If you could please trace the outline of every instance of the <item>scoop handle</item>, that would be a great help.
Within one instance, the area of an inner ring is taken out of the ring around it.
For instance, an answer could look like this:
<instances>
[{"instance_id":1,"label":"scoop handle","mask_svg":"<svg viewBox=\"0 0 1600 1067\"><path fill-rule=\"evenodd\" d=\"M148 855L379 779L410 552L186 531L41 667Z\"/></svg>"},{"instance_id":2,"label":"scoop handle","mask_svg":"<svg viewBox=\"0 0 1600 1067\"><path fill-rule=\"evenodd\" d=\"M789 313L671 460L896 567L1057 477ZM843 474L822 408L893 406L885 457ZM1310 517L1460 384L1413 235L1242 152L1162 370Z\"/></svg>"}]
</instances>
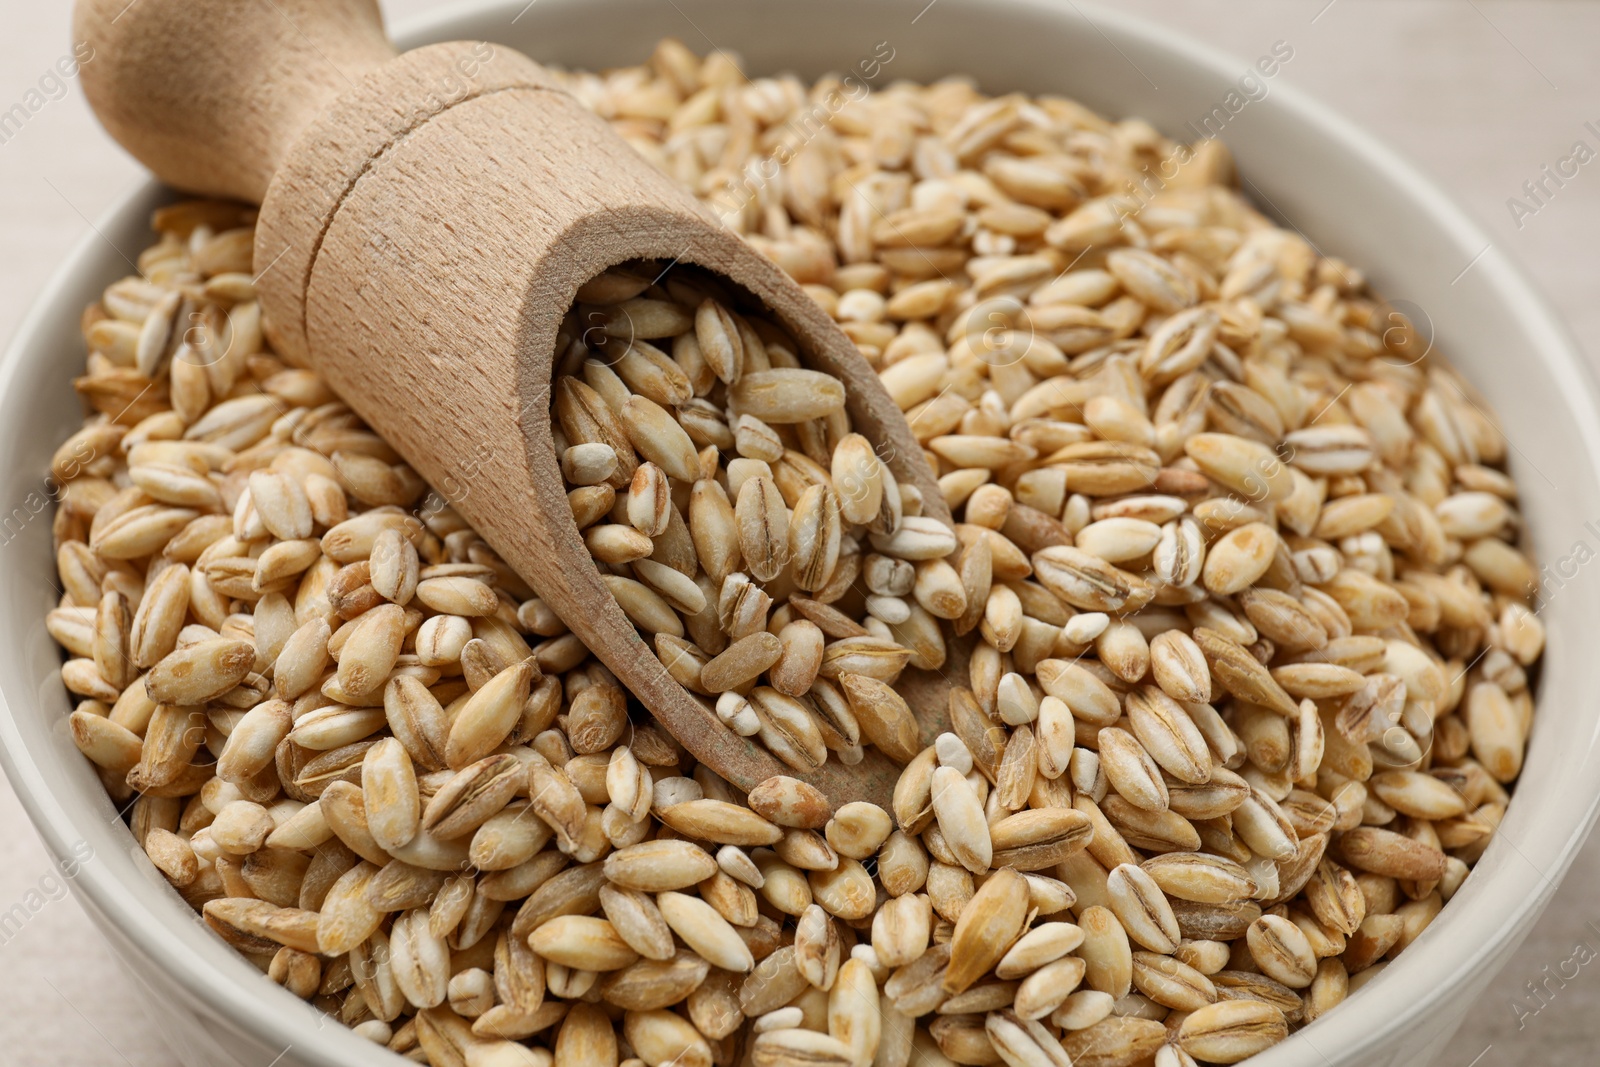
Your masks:
<instances>
[{"instance_id":1,"label":"scoop handle","mask_svg":"<svg viewBox=\"0 0 1600 1067\"><path fill-rule=\"evenodd\" d=\"M236 0L228 3L159 0L77 0L73 22L74 39L92 47L94 59L82 66L82 81L89 102L112 137L166 183L187 192L259 202L301 131L335 98L397 53L385 35L376 0Z\"/></svg>"}]
</instances>

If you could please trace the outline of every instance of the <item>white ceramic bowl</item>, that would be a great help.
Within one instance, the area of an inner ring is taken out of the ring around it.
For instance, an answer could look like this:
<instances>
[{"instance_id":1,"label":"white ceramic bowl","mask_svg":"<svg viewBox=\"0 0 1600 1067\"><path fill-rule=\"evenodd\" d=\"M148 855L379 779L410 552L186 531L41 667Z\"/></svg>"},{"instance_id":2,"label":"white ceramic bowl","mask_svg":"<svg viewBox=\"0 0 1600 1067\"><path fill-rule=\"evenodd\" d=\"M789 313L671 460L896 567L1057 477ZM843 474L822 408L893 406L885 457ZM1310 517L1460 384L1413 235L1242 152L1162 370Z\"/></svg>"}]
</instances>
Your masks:
<instances>
[{"instance_id":1,"label":"white ceramic bowl","mask_svg":"<svg viewBox=\"0 0 1600 1067\"><path fill-rule=\"evenodd\" d=\"M128 267L111 245L133 254L148 242L147 217L167 195L151 182L108 213L59 270L0 362L0 696L0 740L6 772L51 852L74 870L77 896L130 968L181 1061L190 1067L388 1065L396 1061L269 982L204 928L139 851L67 733L68 697L58 679L59 657L41 622L57 597L50 543L49 488L41 481L55 446L81 423L69 380L81 366L78 313ZM1377 288L1432 322L1438 346L1492 402L1506 429L1536 557L1549 564L1599 540L1600 446L1595 391L1571 340L1525 279L1430 181L1373 140L1284 85L1267 79L1268 94L1229 117L1224 133L1257 201L1326 251L1367 269ZM504 42L546 62L593 69L642 61L659 36L676 35L700 52L717 46L740 53L751 73L848 71L887 42L894 54L878 81L969 73L988 90L1065 93L1113 116L1139 115L1178 137L1225 100L1255 60L1228 58L1123 15L1063 0L540 0L466 3L399 35L404 45L468 38ZM1493 845L1442 916L1388 971L1329 1016L1251 1062L1262 1067L1415 1064L1431 1059L1532 925L1585 837L1600 797L1600 657L1577 653L1600 623L1600 603L1580 578L1547 596L1548 650L1539 690L1539 713L1521 784Z\"/></svg>"}]
</instances>

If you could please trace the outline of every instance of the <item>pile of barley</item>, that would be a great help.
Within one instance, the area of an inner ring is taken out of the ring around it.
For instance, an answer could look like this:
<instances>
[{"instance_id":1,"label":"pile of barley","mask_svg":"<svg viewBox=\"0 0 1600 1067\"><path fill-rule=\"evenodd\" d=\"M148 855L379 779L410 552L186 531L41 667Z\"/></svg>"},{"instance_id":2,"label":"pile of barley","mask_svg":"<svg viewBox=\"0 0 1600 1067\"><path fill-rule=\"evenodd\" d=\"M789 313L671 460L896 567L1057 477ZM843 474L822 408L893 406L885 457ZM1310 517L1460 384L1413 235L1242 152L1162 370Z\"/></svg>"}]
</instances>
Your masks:
<instances>
[{"instance_id":1,"label":"pile of barley","mask_svg":"<svg viewBox=\"0 0 1600 1067\"><path fill-rule=\"evenodd\" d=\"M908 664L936 670L947 654L936 616L956 618L968 603L961 577L945 558L957 549L956 537L945 523L921 515L917 489L900 486L865 436L852 432L840 381L804 367L793 340L766 319L735 314L715 281L650 263L608 272L583 288L558 340L562 354L553 389L557 446L575 520L610 590L674 677L690 691L713 698L718 717L743 736L757 736L782 762L803 773L820 768L831 749L847 764L859 763L864 740L903 764L920 748L914 713L891 686ZM853 595L864 578L868 596Z\"/></svg>"},{"instance_id":2,"label":"pile of barley","mask_svg":"<svg viewBox=\"0 0 1600 1067\"><path fill-rule=\"evenodd\" d=\"M414 1061L433 1063L828 1067L1236 1062L1328 1011L1419 935L1459 886L1502 818L1533 713L1527 678L1544 645L1500 433L1463 385L1367 294L1357 273L1261 218L1233 190L1219 144L1182 148L1137 121L1110 123L1060 98L984 98L964 82L895 86L840 105L832 83L742 79L732 61L664 43L648 65L570 83L658 164L704 196L833 311L907 413L960 523L936 559L897 542L921 502L886 481L871 513L843 482L878 476L832 399L787 422L740 391L797 374L804 354L697 278L614 271L587 288L575 319L671 321L651 337L617 331L571 350L556 400L574 509L605 574L680 679L799 767L873 743L906 763L890 813L858 801L834 811L798 780L774 779L741 797L667 738L487 546L309 372L285 365L264 346L250 277L251 215L234 207L191 203L157 213L161 241L85 315L87 425L58 451L55 530L64 595L47 626L66 650L73 732L153 862L220 935L292 992ZM870 735L849 694L873 676L819 666L852 639L929 655L905 637L913 620L974 647L950 703L951 732L920 753Z\"/></svg>"}]
</instances>

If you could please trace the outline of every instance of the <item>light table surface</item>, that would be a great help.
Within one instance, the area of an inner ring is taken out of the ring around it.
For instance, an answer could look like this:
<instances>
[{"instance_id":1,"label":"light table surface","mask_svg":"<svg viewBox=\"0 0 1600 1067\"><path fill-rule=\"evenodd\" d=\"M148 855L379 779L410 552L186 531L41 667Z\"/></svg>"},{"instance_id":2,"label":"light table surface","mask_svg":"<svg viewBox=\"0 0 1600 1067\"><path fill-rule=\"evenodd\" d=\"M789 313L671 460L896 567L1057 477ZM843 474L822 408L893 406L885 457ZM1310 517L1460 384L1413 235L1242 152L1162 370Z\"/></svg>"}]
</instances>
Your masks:
<instances>
[{"instance_id":1,"label":"light table surface","mask_svg":"<svg viewBox=\"0 0 1600 1067\"><path fill-rule=\"evenodd\" d=\"M1524 264L1592 354L1600 353L1600 305L1595 289L1600 218L1600 165L1586 166L1534 212L1512 210L1524 184L1573 151L1576 140L1600 150L1600 93L1593 46L1600 37L1600 2L1501 0L1126 0L1121 6L1230 51L1244 61L1285 40L1295 51L1279 78L1311 92L1409 156L1445 187L1486 229L1496 244ZM173 1060L135 998L132 984L68 894L9 789L0 785L0 984L8 1002L0 1017L0 1061L17 1065L163 1067ZM68 4L0 0L0 114L43 85L45 102L0 142L0 337L9 336L52 270L112 200L140 179L140 171L96 126L74 81L54 100L54 85L40 82L69 50ZM1593 1064L1600 1027L1600 966L1583 967L1566 983L1549 982L1543 1002L1531 998L1527 983L1543 982L1585 944L1580 960L1600 951L1600 904L1592 890L1600 876L1599 837L1584 852L1534 933L1469 1016L1469 1021L1440 1061L1442 1067ZM385 0L391 22L440 5L437 0Z\"/></svg>"}]
</instances>

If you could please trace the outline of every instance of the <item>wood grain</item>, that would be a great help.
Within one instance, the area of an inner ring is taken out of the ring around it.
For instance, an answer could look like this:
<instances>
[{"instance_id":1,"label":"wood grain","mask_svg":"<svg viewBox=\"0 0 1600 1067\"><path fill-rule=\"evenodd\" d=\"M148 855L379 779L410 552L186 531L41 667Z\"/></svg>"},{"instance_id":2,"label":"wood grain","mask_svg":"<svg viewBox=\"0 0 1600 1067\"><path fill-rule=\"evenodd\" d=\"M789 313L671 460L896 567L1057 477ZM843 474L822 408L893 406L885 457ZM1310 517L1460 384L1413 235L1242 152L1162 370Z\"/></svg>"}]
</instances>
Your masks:
<instances>
[{"instance_id":1,"label":"wood grain","mask_svg":"<svg viewBox=\"0 0 1600 1067\"><path fill-rule=\"evenodd\" d=\"M259 203L296 137L325 106L367 72L395 56L384 34L376 0L275 0L271 3L129 3L125 0L81 0L74 7L73 38L92 45L96 59L83 68L83 86L92 108L113 137L164 181L179 189Z\"/></svg>"}]
</instances>

